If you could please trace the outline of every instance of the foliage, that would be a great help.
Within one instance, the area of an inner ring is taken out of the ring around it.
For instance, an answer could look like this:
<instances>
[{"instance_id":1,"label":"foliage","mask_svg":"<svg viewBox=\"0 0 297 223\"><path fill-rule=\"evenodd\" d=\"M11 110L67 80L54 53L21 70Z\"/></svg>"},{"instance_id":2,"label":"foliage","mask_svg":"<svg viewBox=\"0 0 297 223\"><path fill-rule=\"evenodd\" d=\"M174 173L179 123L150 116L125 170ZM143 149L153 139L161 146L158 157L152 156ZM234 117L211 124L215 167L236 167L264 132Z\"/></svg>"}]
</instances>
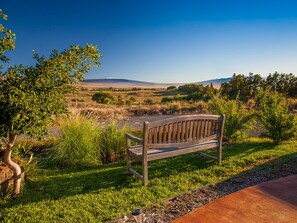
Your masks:
<instances>
[{"instance_id":1,"label":"foliage","mask_svg":"<svg viewBox=\"0 0 297 223\"><path fill-rule=\"evenodd\" d=\"M174 96L174 100L178 101L183 99L183 96L179 94L177 94Z\"/></svg>"},{"instance_id":2,"label":"foliage","mask_svg":"<svg viewBox=\"0 0 297 223\"><path fill-rule=\"evenodd\" d=\"M268 89L264 90L261 90L256 97L256 101L258 108L259 106L258 116L262 124L266 130L265 135L270 138L275 142L278 143L285 140L289 139L293 137L297 134L297 119L296 115L289 113L289 102L280 94L274 91L271 91Z\"/></svg>"},{"instance_id":3,"label":"foliage","mask_svg":"<svg viewBox=\"0 0 297 223\"><path fill-rule=\"evenodd\" d=\"M17 140L15 144L15 148L16 148L15 152L17 153L17 157L18 156L24 157L29 156L32 154L37 155L41 154L45 152L50 148L51 148L57 144L58 139L54 138L45 138L40 140L34 139L25 139Z\"/></svg>"},{"instance_id":4,"label":"foliage","mask_svg":"<svg viewBox=\"0 0 297 223\"><path fill-rule=\"evenodd\" d=\"M125 104L128 105L132 105L133 103L134 102L130 99L129 99L125 101Z\"/></svg>"},{"instance_id":5,"label":"foliage","mask_svg":"<svg viewBox=\"0 0 297 223\"><path fill-rule=\"evenodd\" d=\"M129 128L125 127L121 128L123 129L118 129L118 127L115 121L111 121L111 122L103 131L100 135L99 140L99 145L101 156L102 162L105 163L109 163L121 160L125 158L126 152L126 147L125 134L129 132Z\"/></svg>"},{"instance_id":6,"label":"foliage","mask_svg":"<svg viewBox=\"0 0 297 223\"><path fill-rule=\"evenodd\" d=\"M104 222L121 217L140 207L148 207L155 203L164 201L166 199L207 185L216 183L248 171L253 171L255 167L265 168L265 175L273 173L275 169L269 167L281 164L296 156L296 140L289 141L279 145L273 145L269 139L251 139L251 140L223 148L223 160L221 165L216 165L214 161L203 158L198 158L193 154L150 162L149 171L150 183L148 187L143 187L140 180L133 177L129 177L124 173L125 163L119 163L107 165L99 165L91 168L59 169L41 169L36 177L32 177L30 181L26 184L21 197L16 200L1 200L0 221L7 222Z\"/></svg>"},{"instance_id":7,"label":"foliage","mask_svg":"<svg viewBox=\"0 0 297 223\"><path fill-rule=\"evenodd\" d=\"M199 84L184 84L186 85L179 86L178 89L180 91L187 94L190 94L194 92L203 92L203 87L204 89L203 85Z\"/></svg>"},{"instance_id":8,"label":"foliage","mask_svg":"<svg viewBox=\"0 0 297 223\"><path fill-rule=\"evenodd\" d=\"M232 78L229 82L223 83L221 87L222 94L226 95L230 98L235 98L239 92L240 100L246 100L249 98L254 98L255 96L261 88L268 89L268 88L276 91L290 97L297 97L297 78L292 73L288 74L276 72L268 75L266 79L263 79L259 74L255 74L251 73L247 77L241 74L234 74Z\"/></svg>"},{"instance_id":9,"label":"foliage","mask_svg":"<svg viewBox=\"0 0 297 223\"><path fill-rule=\"evenodd\" d=\"M174 98L166 97L164 97L161 99L161 103L166 103L171 102L175 99Z\"/></svg>"},{"instance_id":10,"label":"foliage","mask_svg":"<svg viewBox=\"0 0 297 223\"><path fill-rule=\"evenodd\" d=\"M92 96L92 100L98 102L96 103L110 104L114 103L115 99L114 98L111 94L103 92L100 92L102 91L96 93Z\"/></svg>"},{"instance_id":11,"label":"foliage","mask_svg":"<svg viewBox=\"0 0 297 223\"><path fill-rule=\"evenodd\" d=\"M96 47L89 45L85 46L87 47L73 46L69 49L59 53L55 49L52 53L49 58L42 57L35 53L34 56L37 65L26 67L22 65L11 67L0 77L0 135L5 136L9 134L17 135L24 134L41 137L48 132L47 126L53 122L52 116L67 112L67 106L65 100L65 95L75 89L73 84L83 80L83 74L90 70L92 63L96 66L100 64L98 60L101 56Z\"/></svg>"},{"instance_id":12,"label":"foliage","mask_svg":"<svg viewBox=\"0 0 297 223\"><path fill-rule=\"evenodd\" d=\"M224 133L224 139L227 141L236 141L241 138L240 137L244 136L243 130L245 130L249 128L253 119L254 115L252 111L244 107L240 101L238 99L234 100L227 99L223 97L222 97L219 92L218 94L213 95L212 99L211 99L209 107L210 111L211 111L216 114L225 114L226 116L225 126Z\"/></svg>"},{"instance_id":13,"label":"foliage","mask_svg":"<svg viewBox=\"0 0 297 223\"><path fill-rule=\"evenodd\" d=\"M136 98L132 96L128 99L131 100L129 101L136 102Z\"/></svg>"},{"instance_id":14,"label":"foliage","mask_svg":"<svg viewBox=\"0 0 297 223\"><path fill-rule=\"evenodd\" d=\"M153 100L148 98L149 99L145 99L144 102L145 105L153 105L154 104Z\"/></svg>"},{"instance_id":15,"label":"foliage","mask_svg":"<svg viewBox=\"0 0 297 223\"><path fill-rule=\"evenodd\" d=\"M168 89L166 90L173 90L178 88L175 86L170 86L166 88Z\"/></svg>"},{"instance_id":16,"label":"foliage","mask_svg":"<svg viewBox=\"0 0 297 223\"><path fill-rule=\"evenodd\" d=\"M61 137L60 137L57 145L53 147L48 150L48 157L45 163L63 167L70 167L84 165L92 165L100 163L100 155L99 148L98 144L101 130L95 120L79 115L74 117L70 117L61 121Z\"/></svg>"},{"instance_id":17,"label":"foliage","mask_svg":"<svg viewBox=\"0 0 297 223\"><path fill-rule=\"evenodd\" d=\"M118 98L117 104L119 105L123 105L124 104L124 100L123 100L122 96L119 95Z\"/></svg>"},{"instance_id":18,"label":"foliage","mask_svg":"<svg viewBox=\"0 0 297 223\"><path fill-rule=\"evenodd\" d=\"M6 51L10 51L14 49L15 47L15 35L11 30L4 27L3 24L0 24L0 61L5 63L9 61L9 59L5 54ZM2 19L7 20L8 16L7 15L3 13L2 9L0 9L0 19ZM0 73L1 75L1 71L2 65L0 62ZM0 78L1 80L1 76Z\"/></svg>"},{"instance_id":19,"label":"foliage","mask_svg":"<svg viewBox=\"0 0 297 223\"><path fill-rule=\"evenodd\" d=\"M297 77L295 77L291 72L290 74L280 73L275 72L274 74L269 74L266 79L265 83L265 87L283 94L290 97L297 97Z\"/></svg>"}]
</instances>

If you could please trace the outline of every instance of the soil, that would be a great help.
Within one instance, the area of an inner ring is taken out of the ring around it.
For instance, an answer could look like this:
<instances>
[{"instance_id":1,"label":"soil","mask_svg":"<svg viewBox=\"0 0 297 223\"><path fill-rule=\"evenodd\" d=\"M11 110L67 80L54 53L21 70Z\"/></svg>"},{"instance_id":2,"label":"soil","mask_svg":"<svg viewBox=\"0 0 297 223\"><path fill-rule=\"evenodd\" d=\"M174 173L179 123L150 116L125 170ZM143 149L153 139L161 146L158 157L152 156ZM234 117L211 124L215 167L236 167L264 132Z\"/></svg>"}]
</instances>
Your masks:
<instances>
[{"instance_id":1,"label":"soil","mask_svg":"<svg viewBox=\"0 0 297 223\"><path fill-rule=\"evenodd\" d=\"M247 172L214 185L208 185L190 192L182 194L158 204L152 206L143 210L141 214L137 216L142 220L138 222L147 223L167 223L172 221L179 217L180 217L221 197L240 190L255 185L271 180L295 174L297 174L297 157L276 165L271 164L261 169L257 169L250 172ZM136 223L135 216L129 215L122 217L124 218L111 221L109 223Z\"/></svg>"}]
</instances>

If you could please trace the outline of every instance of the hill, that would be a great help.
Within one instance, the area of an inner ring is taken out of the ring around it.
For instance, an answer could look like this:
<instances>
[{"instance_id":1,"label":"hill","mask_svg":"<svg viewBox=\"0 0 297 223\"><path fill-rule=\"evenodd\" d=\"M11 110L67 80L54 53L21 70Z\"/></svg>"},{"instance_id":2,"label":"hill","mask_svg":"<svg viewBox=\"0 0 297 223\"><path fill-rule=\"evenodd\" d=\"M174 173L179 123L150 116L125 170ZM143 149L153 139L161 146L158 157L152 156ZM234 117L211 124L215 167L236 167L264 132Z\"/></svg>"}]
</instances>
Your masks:
<instances>
[{"instance_id":1,"label":"hill","mask_svg":"<svg viewBox=\"0 0 297 223\"><path fill-rule=\"evenodd\" d=\"M166 88L173 85L176 86L187 84L188 83L157 83L134 80L124 79L108 78L104 78L106 79L86 79L86 81L82 83L80 83L80 86L90 88L107 88L111 87L116 88L131 88L135 87L144 88ZM209 85L211 82L215 87L219 88L221 84L230 80L232 78L217 78L219 79L206 80L206 81L197 82L193 83L196 84Z\"/></svg>"}]
</instances>

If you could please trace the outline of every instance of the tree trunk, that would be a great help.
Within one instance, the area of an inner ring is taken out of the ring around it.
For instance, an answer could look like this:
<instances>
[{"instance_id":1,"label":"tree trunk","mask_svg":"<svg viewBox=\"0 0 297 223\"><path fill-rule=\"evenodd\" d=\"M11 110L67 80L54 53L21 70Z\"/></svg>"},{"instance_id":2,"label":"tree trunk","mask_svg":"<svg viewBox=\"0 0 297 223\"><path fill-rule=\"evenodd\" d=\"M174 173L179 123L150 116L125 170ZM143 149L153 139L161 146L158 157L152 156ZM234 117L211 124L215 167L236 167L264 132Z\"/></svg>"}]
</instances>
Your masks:
<instances>
[{"instance_id":1,"label":"tree trunk","mask_svg":"<svg viewBox=\"0 0 297 223\"><path fill-rule=\"evenodd\" d=\"M11 156L12 152L12 148L14 144L16 137L16 135L11 134L9 137L9 141L7 145L6 149L3 156L3 162L9 167L13 170L14 174L14 179L13 192L13 196L16 197L18 196L20 192L21 180L21 170L20 166L16 163L12 161Z\"/></svg>"}]
</instances>

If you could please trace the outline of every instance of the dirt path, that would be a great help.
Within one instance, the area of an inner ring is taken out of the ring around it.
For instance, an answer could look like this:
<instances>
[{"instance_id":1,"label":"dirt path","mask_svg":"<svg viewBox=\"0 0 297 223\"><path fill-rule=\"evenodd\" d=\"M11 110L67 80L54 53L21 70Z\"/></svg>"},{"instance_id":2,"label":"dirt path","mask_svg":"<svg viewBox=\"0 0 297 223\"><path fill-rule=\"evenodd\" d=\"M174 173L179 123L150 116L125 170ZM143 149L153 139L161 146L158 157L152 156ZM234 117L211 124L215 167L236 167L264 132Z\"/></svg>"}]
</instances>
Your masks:
<instances>
[{"instance_id":1,"label":"dirt path","mask_svg":"<svg viewBox=\"0 0 297 223\"><path fill-rule=\"evenodd\" d=\"M137 130L141 130L143 127L143 123L146 121L151 122L174 117L180 115L158 115L154 116L148 116L132 117L120 119L117 120L117 122L119 125L121 127L125 125L127 125L131 127L132 129Z\"/></svg>"}]
</instances>

